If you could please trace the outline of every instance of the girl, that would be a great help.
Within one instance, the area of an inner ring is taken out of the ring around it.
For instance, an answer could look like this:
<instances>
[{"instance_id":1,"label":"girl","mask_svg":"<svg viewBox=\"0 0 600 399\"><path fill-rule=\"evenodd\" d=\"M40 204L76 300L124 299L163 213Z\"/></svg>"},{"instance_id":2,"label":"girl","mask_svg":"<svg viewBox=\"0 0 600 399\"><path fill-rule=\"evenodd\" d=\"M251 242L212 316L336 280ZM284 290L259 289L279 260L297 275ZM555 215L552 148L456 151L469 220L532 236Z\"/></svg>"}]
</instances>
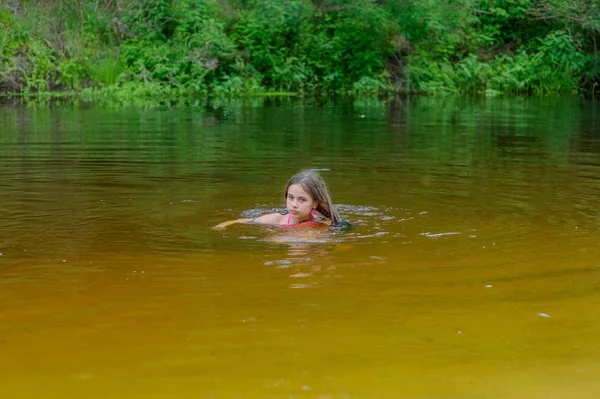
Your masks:
<instances>
[{"instance_id":1,"label":"girl","mask_svg":"<svg viewBox=\"0 0 600 399\"><path fill-rule=\"evenodd\" d=\"M276 213L267 214L254 219L240 219L224 222L214 227L216 228L223 228L236 223L256 223L285 226L304 227L316 227L336 225L340 223L340 218L331 200L325 183L319 174L312 170L308 169L300 172L291 177L287 184L285 191L287 210L286 214Z\"/></svg>"}]
</instances>

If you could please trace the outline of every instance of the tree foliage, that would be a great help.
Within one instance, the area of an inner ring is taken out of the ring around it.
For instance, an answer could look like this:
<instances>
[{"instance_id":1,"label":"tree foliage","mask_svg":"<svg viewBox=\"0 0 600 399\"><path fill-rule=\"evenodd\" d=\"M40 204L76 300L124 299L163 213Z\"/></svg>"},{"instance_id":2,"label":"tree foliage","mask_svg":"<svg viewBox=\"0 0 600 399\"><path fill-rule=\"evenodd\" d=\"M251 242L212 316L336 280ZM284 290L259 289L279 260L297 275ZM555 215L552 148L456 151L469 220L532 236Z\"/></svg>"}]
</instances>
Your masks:
<instances>
[{"instance_id":1,"label":"tree foliage","mask_svg":"<svg viewBox=\"0 0 600 399\"><path fill-rule=\"evenodd\" d=\"M257 92L348 93L375 95L387 91L410 91L438 94L467 92L482 93L543 93L594 89L600 80L600 67L597 56L600 39L600 2L595 0L183 0L6 0L0 6L0 90L22 93L40 93L52 91L82 91L129 96L172 95L210 93L229 95Z\"/></svg>"}]
</instances>

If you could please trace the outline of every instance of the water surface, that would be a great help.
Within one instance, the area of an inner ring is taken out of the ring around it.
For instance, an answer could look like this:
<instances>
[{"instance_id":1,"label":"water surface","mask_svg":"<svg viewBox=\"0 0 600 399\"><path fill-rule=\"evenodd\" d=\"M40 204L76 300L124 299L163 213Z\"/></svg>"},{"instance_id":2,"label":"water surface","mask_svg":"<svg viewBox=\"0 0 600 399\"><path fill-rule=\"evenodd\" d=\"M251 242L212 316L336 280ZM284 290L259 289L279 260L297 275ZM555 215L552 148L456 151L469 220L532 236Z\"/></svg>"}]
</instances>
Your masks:
<instances>
[{"instance_id":1,"label":"water surface","mask_svg":"<svg viewBox=\"0 0 600 399\"><path fill-rule=\"evenodd\" d=\"M4 106L0 110L0 368L2 397L21 398L491 398L595 398L600 390L600 262L600 213L596 202L600 192L600 111L597 103L573 98L545 99L441 100L427 98L386 103L362 101L316 105L288 101L222 102L163 109ZM272 227L241 225L215 231L211 227L226 220L283 208L283 189L289 176L305 167L319 168L343 217L353 223L353 229L320 233L293 232Z\"/></svg>"}]
</instances>

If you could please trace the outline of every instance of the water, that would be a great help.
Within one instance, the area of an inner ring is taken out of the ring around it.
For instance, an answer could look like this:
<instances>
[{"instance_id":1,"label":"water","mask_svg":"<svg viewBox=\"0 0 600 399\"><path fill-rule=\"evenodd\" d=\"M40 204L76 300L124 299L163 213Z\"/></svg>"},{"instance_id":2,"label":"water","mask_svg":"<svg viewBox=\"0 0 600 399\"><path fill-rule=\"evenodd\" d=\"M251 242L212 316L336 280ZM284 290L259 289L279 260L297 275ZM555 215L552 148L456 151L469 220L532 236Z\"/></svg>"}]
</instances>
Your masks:
<instances>
[{"instance_id":1,"label":"water","mask_svg":"<svg viewBox=\"0 0 600 399\"><path fill-rule=\"evenodd\" d=\"M291 101L220 102L174 109L125 109L6 106L0 109L0 355L0 396L15 398L437 398L595 398L600 388L599 308L600 304L600 213L596 202L600 191L600 111L597 103L573 98L545 99L442 100L425 98L387 103L363 101L309 106ZM290 175L305 167L319 168L343 217L352 223L352 228L328 232L298 232L265 226L236 225L220 231L210 228L223 221L282 209L284 186Z\"/></svg>"}]
</instances>

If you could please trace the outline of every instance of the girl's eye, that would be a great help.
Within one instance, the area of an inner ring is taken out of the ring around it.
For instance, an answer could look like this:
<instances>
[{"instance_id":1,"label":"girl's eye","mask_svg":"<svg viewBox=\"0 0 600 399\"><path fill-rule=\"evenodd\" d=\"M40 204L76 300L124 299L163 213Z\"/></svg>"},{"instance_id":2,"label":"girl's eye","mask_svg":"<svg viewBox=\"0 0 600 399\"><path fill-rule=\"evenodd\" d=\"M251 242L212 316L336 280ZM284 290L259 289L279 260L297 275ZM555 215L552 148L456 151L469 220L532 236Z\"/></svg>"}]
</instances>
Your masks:
<instances>
[{"instance_id":1,"label":"girl's eye","mask_svg":"<svg viewBox=\"0 0 600 399\"><path fill-rule=\"evenodd\" d=\"M303 198L300 198L299 200L300 202L304 202L307 200Z\"/></svg>"}]
</instances>

